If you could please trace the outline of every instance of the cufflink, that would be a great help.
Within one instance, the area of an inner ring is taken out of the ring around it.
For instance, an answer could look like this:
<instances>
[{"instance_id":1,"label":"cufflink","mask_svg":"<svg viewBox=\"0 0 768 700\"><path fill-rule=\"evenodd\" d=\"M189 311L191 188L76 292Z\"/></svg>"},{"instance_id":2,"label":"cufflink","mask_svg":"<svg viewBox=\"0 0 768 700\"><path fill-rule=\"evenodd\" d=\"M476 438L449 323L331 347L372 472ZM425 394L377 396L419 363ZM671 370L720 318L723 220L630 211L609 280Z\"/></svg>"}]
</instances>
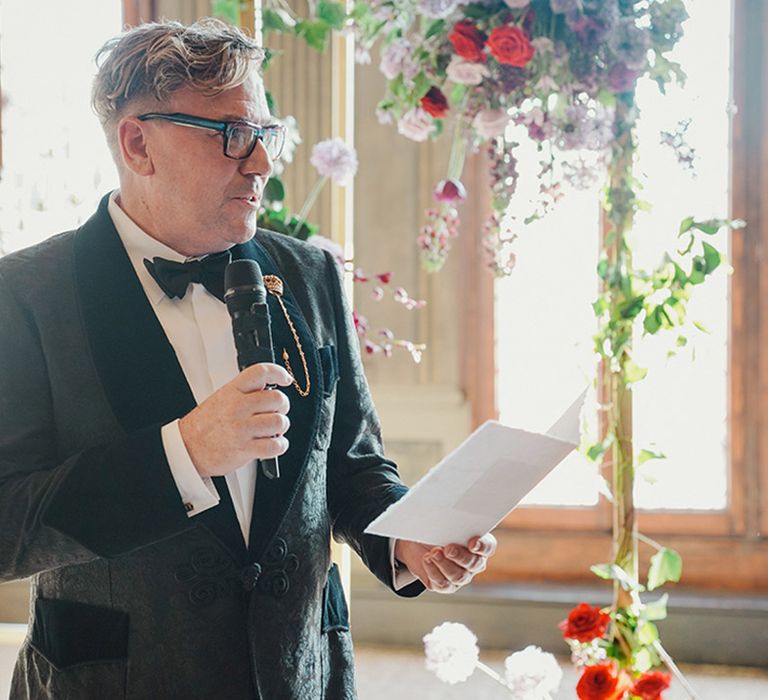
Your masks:
<instances>
[{"instance_id":1,"label":"cufflink","mask_svg":"<svg viewBox=\"0 0 768 700\"><path fill-rule=\"evenodd\" d=\"M194 510L194 508L193 504L192 504L188 502L184 503L185 512L190 512Z\"/></svg>"}]
</instances>

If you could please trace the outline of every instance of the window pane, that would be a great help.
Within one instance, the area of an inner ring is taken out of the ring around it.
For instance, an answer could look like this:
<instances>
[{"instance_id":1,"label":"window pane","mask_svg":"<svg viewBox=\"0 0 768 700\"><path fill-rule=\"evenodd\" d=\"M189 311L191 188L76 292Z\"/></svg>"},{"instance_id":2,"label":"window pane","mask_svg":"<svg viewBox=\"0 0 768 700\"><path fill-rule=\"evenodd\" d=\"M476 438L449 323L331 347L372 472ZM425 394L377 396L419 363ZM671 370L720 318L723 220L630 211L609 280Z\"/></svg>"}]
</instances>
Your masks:
<instances>
[{"instance_id":1,"label":"window pane","mask_svg":"<svg viewBox=\"0 0 768 700\"><path fill-rule=\"evenodd\" d=\"M5 253L29 245L58 232L76 226L91 214L101 195L117 186L117 179L100 124L90 108L90 91L95 68L93 57L103 42L121 30L121 3L117 0L96 3L86 0L37 4L19 0L4 0L0 5L0 63L2 67L3 117L3 176L0 182L0 237Z\"/></svg>"},{"instance_id":2,"label":"window pane","mask_svg":"<svg viewBox=\"0 0 768 700\"><path fill-rule=\"evenodd\" d=\"M593 378L594 371L593 339L595 320L591 305L597 290L595 270L598 253L599 198L597 186L585 191L569 191L551 214L525 228L515 245L517 263L512 275L496 282L496 340L497 394L501 421L508 425L545 432ZM530 494L524 503L581 506L595 505L598 495L594 466L578 454L572 454ZM513 139L524 144L518 148L521 176L516 199L524 203L536 185L529 176L537 170L539 157L533 147L521 137ZM521 204L519 214L526 215L525 205Z\"/></svg>"},{"instance_id":3,"label":"window pane","mask_svg":"<svg viewBox=\"0 0 768 700\"><path fill-rule=\"evenodd\" d=\"M649 269L659 263L659 252L674 247L680 220L692 214L698 219L727 217L729 202L729 133L731 2L689 2L690 19L685 23L685 34L673 56L682 64L688 76L685 88L670 88L666 98L659 97L655 85L644 83L637 94L642 113L639 132L640 155L637 171L645 175L642 198L652 203L654 209L637 217L633 244L636 264ZM640 467L636 490L637 502L641 508L723 509L727 504L727 344L729 291L726 270L721 269L701 287L695 288L688 318L701 322L711 333L689 332L689 345L675 357L666 359L670 338L649 338L637 343L637 361L650 369L647 379L639 383L634 394L634 430L636 451L650 446L667 455L666 460L653 460ZM695 177L679 168L671 148L660 143L659 132L673 130L678 121L692 118L686 140L696 150ZM728 241L724 236L709 241L726 253Z\"/></svg>"}]
</instances>

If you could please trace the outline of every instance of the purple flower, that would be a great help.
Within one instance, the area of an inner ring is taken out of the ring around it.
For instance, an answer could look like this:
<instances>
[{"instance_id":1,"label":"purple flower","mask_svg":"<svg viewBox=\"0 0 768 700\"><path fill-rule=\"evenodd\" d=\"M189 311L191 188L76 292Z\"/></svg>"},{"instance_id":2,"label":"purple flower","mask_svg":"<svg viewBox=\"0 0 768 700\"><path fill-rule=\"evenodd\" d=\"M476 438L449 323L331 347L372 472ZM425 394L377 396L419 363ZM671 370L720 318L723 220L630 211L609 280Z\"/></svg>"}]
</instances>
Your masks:
<instances>
[{"instance_id":1,"label":"purple flower","mask_svg":"<svg viewBox=\"0 0 768 700\"><path fill-rule=\"evenodd\" d=\"M450 62L446 68L446 75L454 83L466 85L479 85L485 77L490 74L489 69L484 64L467 61L457 55L453 55Z\"/></svg>"},{"instance_id":2,"label":"purple flower","mask_svg":"<svg viewBox=\"0 0 768 700\"><path fill-rule=\"evenodd\" d=\"M630 69L622 63L616 63L611 68L608 74L607 81L609 87L615 92L628 92L634 88L638 76L638 72Z\"/></svg>"},{"instance_id":3,"label":"purple flower","mask_svg":"<svg viewBox=\"0 0 768 700\"><path fill-rule=\"evenodd\" d=\"M350 147L340 137L321 141L313 147L310 162L323 177L330 177L336 184L345 185L355 174L358 166L357 156L354 148Z\"/></svg>"},{"instance_id":4,"label":"purple flower","mask_svg":"<svg viewBox=\"0 0 768 700\"><path fill-rule=\"evenodd\" d=\"M651 44L651 38L649 32L645 29L638 27L633 17L626 17L621 19L609 38L609 45L618 60L624 63L629 69L642 70L647 66L648 58L647 54Z\"/></svg>"},{"instance_id":5,"label":"purple flower","mask_svg":"<svg viewBox=\"0 0 768 700\"><path fill-rule=\"evenodd\" d=\"M596 151L604 150L611 141L613 136L612 127L613 111L596 102L585 103L579 102L567 108L564 120L557 120L558 133L555 138L556 145L562 150L571 150L586 149Z\"/></svg>"},{"instance_id":6,"label":"purple flower","mask_svg":"<svg viewBox=\"0 0 768 700\"><path fill-rule=\"evenodd\" d=\"M435 19L446 19L458 6L461 0L420 0L418 4L418 10L427 17Z\"/></svg>"},{"instance_id":7,"label":"purple flower","mask_svg":"<svg viewBox=\"0 0 768 700\"><path fill-rule=\"evenodd\" d=\"M433 195L434 199L439 202L458 203L466 199L466 189L460 180L448 179L439 182L435 188Z\"/></svg>"},{"instance_id":8,"label":"purple flower","mask_svg":"<svg viewBox=\"0 0 768 700\"><path fill-rule=\"evenodd\" d=\"M411 55L413 47L407 39L403 38L398 38L389 44L382 52L379 68L387 79L391 80L401 73L405 73L410 66L412 60Z\"/></svg>"}]
</instances>

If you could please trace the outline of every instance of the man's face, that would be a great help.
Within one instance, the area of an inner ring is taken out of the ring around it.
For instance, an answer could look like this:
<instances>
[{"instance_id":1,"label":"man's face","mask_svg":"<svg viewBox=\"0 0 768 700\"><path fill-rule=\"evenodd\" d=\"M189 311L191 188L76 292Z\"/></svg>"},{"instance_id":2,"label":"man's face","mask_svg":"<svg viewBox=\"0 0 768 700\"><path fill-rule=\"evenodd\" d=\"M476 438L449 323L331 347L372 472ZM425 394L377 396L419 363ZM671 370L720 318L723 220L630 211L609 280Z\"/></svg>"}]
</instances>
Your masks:
<instances>
[{"instance_id":1,"label":"man's face","mask_svg":"<svg viewBox=\"0 0 768 700\"><path fill-rule=\"evenodd\" d=\"M272 171L273 165L260 140L248 158L236 161L223 154L223 135L214 131L188 127L164 121L143 122L146 129L146 140L154 169L144 193L149 213L149 233L184 254L195 255L221 251L250 239L255 234L258 210L266 182ZM161 111L165 113L180 113L221 121L245 120L260 125L275 123L269 113L262 82L254 71L245 83L214 96L207 96L188 88L177 90Z\"/></svg>"}]
</instances>

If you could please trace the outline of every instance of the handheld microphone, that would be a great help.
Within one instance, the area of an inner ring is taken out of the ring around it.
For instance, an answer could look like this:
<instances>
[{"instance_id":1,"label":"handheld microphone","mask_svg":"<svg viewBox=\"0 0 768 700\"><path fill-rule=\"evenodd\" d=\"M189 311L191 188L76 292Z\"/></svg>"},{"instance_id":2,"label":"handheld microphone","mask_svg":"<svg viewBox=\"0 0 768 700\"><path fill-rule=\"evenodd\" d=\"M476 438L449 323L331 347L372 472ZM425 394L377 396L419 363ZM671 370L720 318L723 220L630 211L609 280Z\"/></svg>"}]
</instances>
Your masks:
<instances>
[{"instance_id":1,"label":"handheld microphone","mask_svg":"<svg viewBox=\"0 0 768 700\"><path fill-rule=\"evenodd\" d=\"M269 311L266 299L266 292L260 267L255 261L244 259L230 262L225 269L224 284L225 289L224 300L231 318L234 338L237 354L238 367L241 371L248 367L261 362L274 362L274 353L272 342ZM259 460L263 474L272 480L280 477L278 459L274 458Z\"/></svg>"}]
</instances>

